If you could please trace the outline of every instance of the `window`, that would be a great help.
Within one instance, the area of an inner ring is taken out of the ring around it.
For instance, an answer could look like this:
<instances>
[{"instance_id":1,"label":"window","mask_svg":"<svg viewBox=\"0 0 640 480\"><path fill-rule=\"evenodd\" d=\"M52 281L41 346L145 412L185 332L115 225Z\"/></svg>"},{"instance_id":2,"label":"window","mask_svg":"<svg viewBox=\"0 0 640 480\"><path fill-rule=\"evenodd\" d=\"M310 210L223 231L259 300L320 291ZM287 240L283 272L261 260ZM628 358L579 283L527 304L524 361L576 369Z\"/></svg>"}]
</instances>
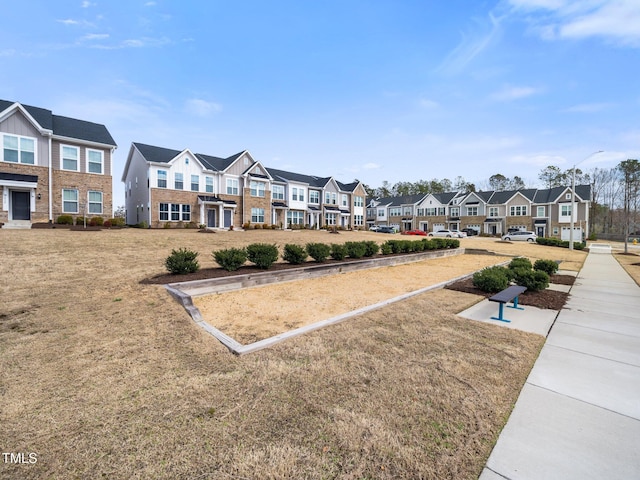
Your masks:
<instances>
[{"instance_id":1,"label":"window","mask_svg":"<svg viewBox=\"0 0 640 480\"><path fill-rule=\"evenodd\" d=\"M8 135L4 135L3 146L3 158L5 162L21 163L35 165L35 140L30 138Z\"/></svg>"},{"instance_id":2,"label":"window","mask_svg":"<svg viewBox=\"0 0 640 480\"><path fill-rule=\"evenodd\" d=\"M206 176L205 179L205 189L207 193L212 193L214 192L214 188L213 177L209 176Z\"/></svg>"},{"instance_id":3,"label":"window","mask_svg":"<svg viewBox=\"0 0 640 480\"><path fill-rule=\"evenodd\" d=\"M231 179L229 177L226 181L226 193L230 195L238 195L239 191L239 183L238 179Z\"/></svg>"},{"instance_id":4,"label":"window","mask_svg":"<svg viewBox=\"0 0 640 480\"><path fill-rule=\"evenodd\" d=\"M158 175L157 184L158 188L167 188L167 171L165 170L158 170Z\"/></svg>"},{"instance_id":5,"label":"window","mask_svg":"<svg viewBox=\"0 0 640 480\"><path fill-rule=\"evenodd\" d=\"M88 212L91 214L103 214L103 196L102 192L96 191L88 191Z\"/></svg>"},{"instance_id":6,"label":"window","mask_svg":"<svg viewBox=\"0 0 640 480\"><path fill-rule=\"evenodd\" d=\"M337 202L337 194L332 192L331 195L331 203L335 205Z\"/></svg>"},{"instance_id":7,"label":"window","mask_svg":"<svg viewBox=\"0 0 640 480\"><path fill-rule=\"evenodd\" d=\"M545 215L545 207L543 206L538 206L537 209L537 217L544 217Z\"/></svg>"},{"instance_id":8,"label":"window","mask_svg":"<svg viewBox=\"0 0 640 480\"><path fill-rule=\"evenodd\" d=\"M272 188L272 199L275 200L284 200L284 186L280 185L273 185Z\"/></svg>"},{"instance_id":9,"label":"window","mask_svg":"<svg viewBox=\"0 0 640 480\"><path fill-rule=\"evenodd\" d=\"M560 206L560 216L567 217L571 217L572 211L572 205L570 204L564 204Z\"/></svg>"},{"instance_id":10,"label":"window","mask_svg":"<svg viewBox=\"0 0 640 480\"><path fill-rule=\"evenodd\" d=\"M401 207L391 207L393 208L389 208L389 216L400 216L401 214Z\"/></svg>"},{"instance_id":11,"label":"window","mask_svg":"<svg viewBox=\"0 0 640 480\"><path fill-rule=\"evenodd\" d=\"M450 208L450 216L453 217L459 217L460 215L460 211L459 207L454 207Z\"/></svg>"},{"instance_id":12,"label":"window","mask_svg":"<svg viewBox=\"0 0 640 480\"><path fill-rule=\"evenodd\" d=\"M362 207L364 204L364 197L360 196L354 196L354 206L357 207Z\"/></svg>"},{"instance_id":13,"label":"window","mask_svg":"<svg viewBox=\"0 0 640 480\"><path fill-rule=\"evenodd\" d=\"M403 206L403 215L413 215L413 208L409 206L405 206L404 208Z\"/></svg>"},{"instance_id":14,"label":"window","mask_svg":"<svg viewBox=\"0 0 640 480\"><path fill-rule=\"evenodd\" d=\"M446 207L438 207L438 215L443 216L446 214Z\"/></svg>"},{"instance_id":15,"label":"window","mask_svg":"<svg viewBox=\"0 0 640 480\"><path fill-rule=\"evenodd\" d=\"M178 204L171 204L171 220L174 221L179 221L180 219L180 205Z\"/></svg>"},{"instance_id":16,"label":"window","mask_svg":"<svg viewBox=\"0 0 640 480\"><path fill-rule=\"evenodd\" d=\"M346 194L342 194L341 197L341 204L343 207L347 207L348 205L348 197Z\"/></svg>"},{"instance_id":17,"label":"window","mask_svg":"<svg viewBox=\"0 0 640 480\"><path fill-rule=\"evenodd\" d=\"M70 146L61 146L62 153L61 168L64 170L79 171L79 148Z\"/></svg>"},{"instance_id":18,"label":"window","mask_svg":"<svg viewBox=\"0 0 640 480\"><path fill-rule=\"evenodd\" d=\"M304 190L303 188L299 188L293 187L292 190L292 200L295 201L304 201Z\"/></svg>"},{"instance_id":19,"label":"window","mask_svg":"<svg viewBox=\"0 0 640 480\"><path fill-rule=\"evenodd\" d=\"M287 223L290 225L302 225L304 222L304 212L300 211L288 211L287 214Z\"/></svg>"},{"instance_id":20,"label":"window","mask_svg":"<svg viewBox=\"0 0 640 480\"><path fill-rule=\"evenodd\" d=\"M359 226L363 226L363 216L361 215L354 215L354 226L358 227Z\"/></svg>"},{"instance_id":21,"label":"window","mask_svg":"<svg viewBox=\"0 0 640 480\"><path fill-rule=\"evenodd\" d=\"M326 225L336 225L336 214L334 213L327 213L325 217L326 219Z\"/></svg>"},{"instance_id":22,"label":"window","mask_svg":"<svg viewBox=\"0 0 640 480\"><path fill-rule=\"evenodd\" d=\"M89 173L102 174L103 172L103 152L98 150L91 150L87 150L88 170Z\"/></svg>"},{"instance_id":23,"label":"window","mask_svg":"<svg viewBox=\"0 0 640 480\"><path fill-rule=\"evenodd\" d=\"M168 221L169 219L169 204L167 203L160 203L159 208L159 217L160 221Z\"/></svg>"},{"instance_id":24,"label":"window","mask_svg":"<svg viewBox=\"0 0 640 480\"><path fill-rule=\"evenodd\" d=\"M526 216L527 214L527 206L525 205L518 205L514 206L510 206L509 215L512 216Z\"/></svg>"},{"instance_id":25,"label":"window","mask_svg":"<svg viewBox=\"0 0 640 480\"><path fill-rule=\"evenodd\" d=\"M330 192L325 192L325 204L329 204L331 199L331 195Z\"/></svg>"},{"instance_id":26,"label":"window","mask_svg":"<svg viewBox=\"0 0 640 480\"><path fill-rule=\"evenodd\" d=\"M78 213L79 209L78 208L78 190L72 189L63 189L63 213Z\"/></svg>"},{"instance_id":27,"label":"window","mask_svg":"<svg viewBox=\"0 0 640 480\"><path fill-rule=\"evenodd\" d=\"M467 215L470 216L477 216L478 214L478 207L476 206L472 207L467 207Z\"/></svg>"},{"instance_id":28,"label":"window","mask_svg":"<svg viewBox=\"0 0 640 480\"><path fill-rule=\"evenodd\" d=\"M187 204L183 204L181 207L182 213L182 220L186 222L190 222L191 220L191 206Z\"/></svg>"},{"instance_id":29,"label":"window","mask_svg":"<svg viewBox=\"0 0 640 480\"><path fill-rule=\"evenodd\" d=\"M183 190L184 181L183 180L183 174L181 173L175 173L174 180L174 188L177 190Z\"/></svg>"},{"instance_id":30,"label":"window","mask_svg":"<svg viewBox=\"0 0 640 480\"><path fill-rule=\"evenodd\" d=\"M437 214L437 208L426 208L426 216L436 216Z\"/></svg>"},{"instance_id":31,"label":"window","mask_svg":"<svg viewBox=\"0 0 640 480\"><path fill-rule=\"evenodd\" d=\"M309 193L309 203L315 204L319 204L320 203L319 196L320 198L319 192L314 190L310 190Z\"/></svg>"},{"instance_id":32,"label":"window","mask_svg":"<svg viewBox=\"0 0 640 480\"><path fill-rule=\"evenodd\" d=\"M265 197L265 186L264 182L251 181L250 184L250 192L251 196L256 197Z\"/></svg>"},{"instance_id":33,"label":"window","mask_svg":"<svg viewBox=\"0 0 640 480\"><path fill-rule=\"evenodd\" d=\"M199 190L199 176L197 175L191 175L191 191L198 192Z\"/></svg>"},{"instance_id":34,"label":"window","mask_svg":"<svg viewBox=\"0 0 640 480\"><path fill-rule=\"evenodd\" d=\"M264 209L262 208L251 208L251 222L256 223L264 223Z\"/></svg>"},{"instance_id":35,"label":"window","mask_svg":"<svg viewBox=\"0 0 640 480\"><path fill-rule=\"evenodd\" d=\"M384 217L385 215L385 210L383 209L378 209L377 214L378 217Z\"/></svg>"},{"instance_id":36,"label":"window","mask_svg":"<svg viewBox=\"0 0 640 480\"><path fill-rule=\"evenodd\" d=\"M498 207L489 207L489 212L488 216L491 217L498 217Z\"/></svg>"}]
</instances>

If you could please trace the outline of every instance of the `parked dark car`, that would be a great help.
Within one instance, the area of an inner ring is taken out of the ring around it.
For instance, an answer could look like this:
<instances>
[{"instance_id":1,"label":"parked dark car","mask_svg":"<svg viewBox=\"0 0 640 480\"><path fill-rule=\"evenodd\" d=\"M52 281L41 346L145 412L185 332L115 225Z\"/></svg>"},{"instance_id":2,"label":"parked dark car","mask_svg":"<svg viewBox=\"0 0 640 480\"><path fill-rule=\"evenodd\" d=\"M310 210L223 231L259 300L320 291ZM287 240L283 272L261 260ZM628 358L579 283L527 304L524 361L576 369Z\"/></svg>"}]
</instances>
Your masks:
<instances>
[{"instance_id":1,"label":"parked dark car","mask_svg":"<svg viewBox=\"0 0 640 480\"><path fill-rule=\"evenodd\" d=\"M464 228L459 231L465 232L468 235L466 236L471 236L478 235L479 233L478 231L472 228Z\"/></svg>"},{"instance_id":2,"label":"parked dark car","mask_svg":"<svg viewBox=\"0 0 640 480\"><path fill-rule=\"evenodd\" d=\"M376 231L379 233L384 233L395 234L396 232L394 227L386 226L380 226L378 230Z\"/></svg>"}]
</instances>

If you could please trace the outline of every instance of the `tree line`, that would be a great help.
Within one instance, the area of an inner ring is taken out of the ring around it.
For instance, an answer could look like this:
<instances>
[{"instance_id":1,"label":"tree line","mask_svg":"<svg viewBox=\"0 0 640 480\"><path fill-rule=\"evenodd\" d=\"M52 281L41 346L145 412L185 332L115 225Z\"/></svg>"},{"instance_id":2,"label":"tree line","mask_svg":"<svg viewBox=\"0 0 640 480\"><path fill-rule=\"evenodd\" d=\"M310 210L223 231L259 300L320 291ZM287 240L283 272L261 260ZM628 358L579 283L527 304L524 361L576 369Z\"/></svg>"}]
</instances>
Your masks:
<instances>
[{"instance_id":1,"label":"tree line","mask_svg":"<svg viewBox=\"0 0 640 480\"><path fill-rule=\"evenodd\" d=\"M611 168L595 168L589 172L584 172L578 168L565 170L553 165L543 168L538 175L538 180L545 188L564 187L571 187L572 183L579 185L591 184L592 189L592 201L589 221L590 225L589 231L595 234L625 235L625 241L630 233L640 233L640 223L638 217L638 208L640 201L640 162L635 159L628 159ZM387 181L383 181L381 186L374 188L364 185L368 197L381 198L427 194L434 194L455 191L472 192L485 190L502 191L536 188L534 185L529 185L519 176L509 177L498 173L491 176L486 182L476 185L459 176L452 180L445 178L441 179L419 180L415 182L401 181L392 185Z\"/></svg>"}]
</instances>

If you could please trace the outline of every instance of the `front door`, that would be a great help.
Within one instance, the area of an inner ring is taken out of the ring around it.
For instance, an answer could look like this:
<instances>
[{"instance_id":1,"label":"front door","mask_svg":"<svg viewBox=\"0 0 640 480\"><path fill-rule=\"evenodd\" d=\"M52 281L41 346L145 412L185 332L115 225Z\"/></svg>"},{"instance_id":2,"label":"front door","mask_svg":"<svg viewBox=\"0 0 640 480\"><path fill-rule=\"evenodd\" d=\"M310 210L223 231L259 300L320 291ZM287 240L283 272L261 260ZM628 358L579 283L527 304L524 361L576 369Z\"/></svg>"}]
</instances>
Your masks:
<instances>
[{"instance_id":1,"label":"front door","mask_svg":"<svg viewBox=\"0 0 640 480\"><path fill-rule=\"evenodd\" d=\"M210 227L216 227L216 210L212 209L208 209L207 212L207 226Z\"/></svg>"},{"instance_id":2,"label":"front door","mask_svg":"<svg viewBox=\"0 0 640 480\"><path fill-rule=\"evenodd\" d=\"M30 220L30 193L23 191L12 191L11 206L12 204L12 220Z\"/></svg>"},{"instance_id":3,"label":"front door","mask_svg":"<svg viewBox=\"0 0 640 480\"><path fill-rule=\"evenodd\" d=\"M542 226L538 226L537 229L536 235L539 237L544 237L544 232L545 228Z\"/></svg>"},{"instance_id":4,"label":"front door","mask_svg":"<svg viewBox=\"0 0 640 480\"><path fill-rule=\"evenodd\" d=\"M232 210L228 209L225 209L224 212L224 226L225 228L229 228L232 224Z\"/></svg>"}]
</instances>

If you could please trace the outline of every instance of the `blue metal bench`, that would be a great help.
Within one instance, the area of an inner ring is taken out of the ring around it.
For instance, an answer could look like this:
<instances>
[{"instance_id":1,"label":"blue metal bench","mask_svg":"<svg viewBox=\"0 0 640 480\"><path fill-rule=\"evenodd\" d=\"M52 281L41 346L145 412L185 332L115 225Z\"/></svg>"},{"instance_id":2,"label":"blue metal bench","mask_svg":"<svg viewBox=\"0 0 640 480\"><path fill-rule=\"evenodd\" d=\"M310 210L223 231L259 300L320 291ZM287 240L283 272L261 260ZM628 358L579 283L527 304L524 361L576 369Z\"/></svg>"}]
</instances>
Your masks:
<instances>
[{"instance_id":1,"label":"blue metal bench","mask_svg":"<svg viewBox=\"0 0 640 480\"><path fill-rule=\"evenodd\" d=\"M491 317L491 319L509 323L511 321L504 318L503 313L504 305L510 302L514 302L512 306L506 305L511 308L522 310L524 309L518 306L518 296L528 289L522 286L511 286L489 298L488 300L499 303L499 313L498 317Z\"/></svg>"}]
</instances>

